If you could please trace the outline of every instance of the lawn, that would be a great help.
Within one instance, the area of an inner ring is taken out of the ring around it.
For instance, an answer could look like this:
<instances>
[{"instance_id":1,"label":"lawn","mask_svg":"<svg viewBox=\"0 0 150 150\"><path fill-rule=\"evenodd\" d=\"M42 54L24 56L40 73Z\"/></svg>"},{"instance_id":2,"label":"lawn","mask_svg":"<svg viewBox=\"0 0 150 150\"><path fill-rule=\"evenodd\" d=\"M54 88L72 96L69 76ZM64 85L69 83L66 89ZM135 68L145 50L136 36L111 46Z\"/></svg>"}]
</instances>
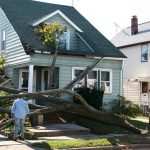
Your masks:
<instances>
[{"instance_id":1,"label":"lawn","mask_svg":"<svg viewBox=\"0 0 150 150\"><path fill-rule=\"evenodd\" d=\"M100 134L118 134L129 133L131 132L127 130L117 126L113 125L106 124L99 122L97 122L97 121L86 118L81 118L83 119L79 119L77 120L77 124L78 124L85 127L90 128L93 133ZM143 129L147 129L148 127L148 117L138 117L136 118L130 118L128 121L133 125L138 128Z\"/></svg>"},{"instance_id":2,"label":"lawn","mask_svg":"<svg viewBox=\"0 0 150 150\"><path fill-rule=\"evenodd\" d=\"M60 140L52 140L46 141L39 143L34 143L33 146L36 146L48 149L67 149L72 148L87 147L91 147L110 146L116 145L130 144L142 144L140 143L150 144L150 141L148 136L146 135L137 135L130 132L126 130L116 126L104 124L90 119L85 118L83 119L84 118L77 120L77 123L83 126L90 128L94 133L99 134L114 134L114 133L118 134L122 134L126 133L126 135L121 137L102 138L83 139L78 139ZM130 118L129 122L133 124L133 125L142 129L146 129L148 126L148 117L139 117L137 118Z\"/></svg>"},{"instance_id":3,"label":"lawn","mask_svg":"<svg viewBox=\"0 0 150 150\"><path fill-rule=\"evenodd\" d=\"M34 143L33 146L35 146L48 149L64 149L75 148L88 147L92 147L107 146L116 145L120 144L118 139L112 138L102 138L100 139L94 138L92 139L77 139L61 140L52 140L46 141L39 143Z\"/></svg>"}]
</instances>

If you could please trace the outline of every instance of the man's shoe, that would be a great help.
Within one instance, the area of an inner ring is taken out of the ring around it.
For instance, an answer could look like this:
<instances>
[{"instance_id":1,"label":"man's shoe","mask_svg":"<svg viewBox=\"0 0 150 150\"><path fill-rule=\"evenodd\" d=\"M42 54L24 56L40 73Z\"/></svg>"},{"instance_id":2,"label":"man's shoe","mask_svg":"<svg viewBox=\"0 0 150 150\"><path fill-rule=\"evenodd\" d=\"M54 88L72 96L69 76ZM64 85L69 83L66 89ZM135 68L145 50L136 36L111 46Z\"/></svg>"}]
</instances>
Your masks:
<instances>
[{"instance_id":1,"label":"man's shoe","mask_svg":"<svg viewBox=\"0 0 150 150\"><path fill-rule=\"evenodd\" d=\"M18 139L18 137L14 137L14 139L12 140L17 141Z\"/></svg>"},{"instance_id":2,"label":"man's shoe","mask_svg":"<svg viewBox=\"0 0 150 150\"><path fill-rule=\"evenodd\" d=\"M20 140L24 141L25 140L24 137L20 137Z\"/></svg>"}]
</instances>

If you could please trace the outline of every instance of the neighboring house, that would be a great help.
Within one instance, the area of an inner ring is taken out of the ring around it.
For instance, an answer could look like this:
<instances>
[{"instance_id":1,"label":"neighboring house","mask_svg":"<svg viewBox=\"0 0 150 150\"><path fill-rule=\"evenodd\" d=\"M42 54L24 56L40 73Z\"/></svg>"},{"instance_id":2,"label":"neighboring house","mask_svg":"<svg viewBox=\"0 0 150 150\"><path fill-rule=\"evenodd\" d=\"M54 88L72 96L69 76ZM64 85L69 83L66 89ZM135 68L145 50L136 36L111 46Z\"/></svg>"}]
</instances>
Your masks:
<instances>
[{"instance_id":1,"label":"neighboring house","mask_svg":"<svg viewBox=\"0 0 150 150\"><path fill-rule=\"evenodd\" d=\"M46 23L59 22L63 26L67 27L67 31L64 36L65 42L63 48L59 50L58 55L56 62L55 83L55 88L62 88L72 80L88 66L93 64L102 57L104 57L103 59L90 74L88 74L86 78L77 84L76 87L83 85L90 87L102 88L105 90L104 101L108 102L116 98L121 91L122 65L122 61L125 56L109 41L85 19L75 8L68 6L59 5L40 2L28 0L0 0L0 16L1 50L1 54L6 56L6 72L7 76L11 77L14 83L14 87L25 90L29 92L38 91L42 90L43 91L48 89L49 83L50 68L54 54L54 50L47 46L43 44L35 30L41 24Z\"/></svg>"},{"instance_id":2,"label":"neighboring house","mask_svg":"<svg viewBox=\"0 0 150 150\"><path fill-rule=\"evenodd\" d=\"M138 18L134 15L131 19L131 27L125 28L112 39L112 43L122 51L122 52L129 58L124 61L123 78L123 88L124 96L138 104L143 105L150 105L150 22L146 22L141 24L138 24Z\"/></svg>"}]
</instances>

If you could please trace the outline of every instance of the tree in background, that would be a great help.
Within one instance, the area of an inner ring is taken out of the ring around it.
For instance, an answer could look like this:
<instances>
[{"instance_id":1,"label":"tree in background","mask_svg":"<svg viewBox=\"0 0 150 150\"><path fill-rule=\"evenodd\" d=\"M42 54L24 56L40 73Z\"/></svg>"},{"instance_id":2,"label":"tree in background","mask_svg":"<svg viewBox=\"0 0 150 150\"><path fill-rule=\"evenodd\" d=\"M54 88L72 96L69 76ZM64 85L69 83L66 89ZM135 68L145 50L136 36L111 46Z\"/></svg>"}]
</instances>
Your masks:
<instances>
[{"instance_id":1,"label":"tree in background","mask_svg":"<svg viewBox=\"0 0 150 150\"><path fill-rule=\"evenodd\" d=\"M54 77L55 66L56 60L58 54L58 50L61 43L61 39L64 33L64 32L68 29L57 22L54 22L50 24L44 24L42 27L35 29L35 32L39 34L43 44L50 46L50 48L54 49L55 51L53 59L51 66L50 77L49 81L50 81L49 89L50 87L50 89L55 88Z\"/></svg>"}]
</instances>

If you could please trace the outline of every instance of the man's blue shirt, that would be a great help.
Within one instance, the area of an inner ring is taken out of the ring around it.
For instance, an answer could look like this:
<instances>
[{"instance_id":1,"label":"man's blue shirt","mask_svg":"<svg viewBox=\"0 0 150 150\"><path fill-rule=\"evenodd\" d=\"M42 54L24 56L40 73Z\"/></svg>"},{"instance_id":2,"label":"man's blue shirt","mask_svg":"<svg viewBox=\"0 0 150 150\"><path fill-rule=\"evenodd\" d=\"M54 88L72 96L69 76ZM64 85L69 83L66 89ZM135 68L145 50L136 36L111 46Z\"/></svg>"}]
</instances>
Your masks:
<instances>
[{"instance_id":1,"label":"man's blue shirt","mask_svg":"<svg viewBox=\"0 0 150 150\"><path fill-rule=\"evenodd\" d=\"M15 118L24 119L29 112L29 110L28 103L22 98L18 98L20 99L15 100L12 107L11 112L12 113L13 113Z\"/></svg>"}]
</instances>

